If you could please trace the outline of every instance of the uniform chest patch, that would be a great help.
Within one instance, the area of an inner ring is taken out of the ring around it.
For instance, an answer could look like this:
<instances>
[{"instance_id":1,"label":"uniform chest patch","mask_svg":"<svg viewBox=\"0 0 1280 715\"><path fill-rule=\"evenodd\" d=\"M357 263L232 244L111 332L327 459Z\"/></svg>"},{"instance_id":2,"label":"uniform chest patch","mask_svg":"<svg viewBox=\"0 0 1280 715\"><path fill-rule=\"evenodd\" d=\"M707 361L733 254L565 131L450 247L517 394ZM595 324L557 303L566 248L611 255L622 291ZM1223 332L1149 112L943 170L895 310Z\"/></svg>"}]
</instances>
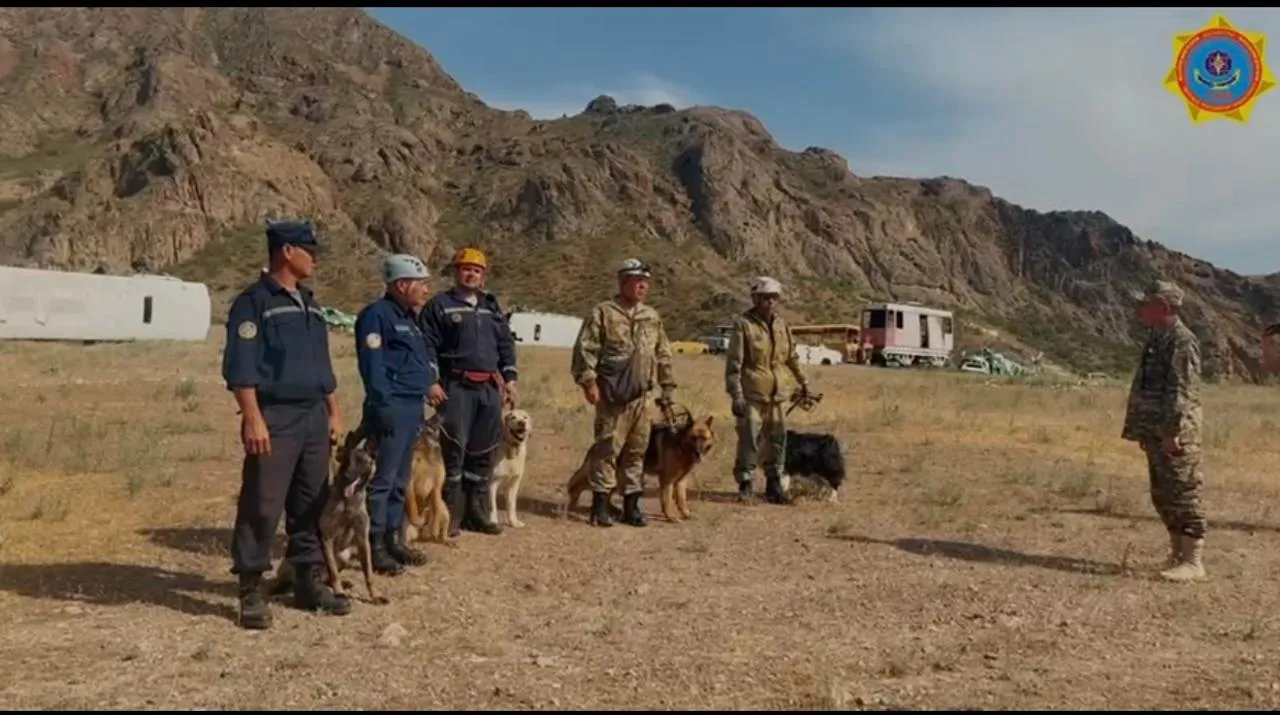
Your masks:
<instances>
[{"instance_id":1,"label":"uniform chest patch","mask_svg":"<svg viewBox=\"0 0 1280 715\"><path fill-rule=\"evenodd\" d=\"M250 340L256 337L258 331L256 323L252 321L242 321L237 327L237 333L240 338L246 340Z\"/></svg>"},{"instance_id":2,"label":"uniform chest patch","mask_svg":"<svg viewBox=\"0 0 1280 715\"><path fill-rule=\"evenodd\" d=\"M451 318L452 322L456 324L462 322L463 317L461 313L455 313L457 312L451 314Z\"/></svg>"},{"instance_id":3,"label":"uniform chest patch","mask_svg":"<svg viewBox=\"0 0 1280 715\"><path fill-rule=\"evenodd\" d=\"M369 349L379 349L382 344L382 340L380 334L376 333L370 333L366 335L365 344Z\"/></svg>"}]
</instances>

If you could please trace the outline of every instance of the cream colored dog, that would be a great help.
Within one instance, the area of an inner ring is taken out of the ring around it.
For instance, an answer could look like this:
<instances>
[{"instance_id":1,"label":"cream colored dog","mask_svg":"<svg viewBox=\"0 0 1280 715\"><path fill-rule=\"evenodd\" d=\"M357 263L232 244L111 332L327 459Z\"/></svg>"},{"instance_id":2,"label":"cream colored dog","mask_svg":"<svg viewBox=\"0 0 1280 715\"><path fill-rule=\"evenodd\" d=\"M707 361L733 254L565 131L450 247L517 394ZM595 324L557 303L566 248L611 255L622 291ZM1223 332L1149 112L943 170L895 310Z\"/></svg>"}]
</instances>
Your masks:
<instances>
[{"instance_id":1,"label":"cream colored dog","mask_svg":"<svg viewBox=\"0 0 1280 715\"><path fill-rule=\"evenodd\" d=\"M525 525L517 516L518 492L525 473L528 443L532 428L531 416L524 410L520 409L504 410L501 419L502 438L498 460L489 483L489 520L497 524L499 516L497 503L498 491L502 493L508 523L513 527L519 528Z\"/></svg>"}]
</instances>

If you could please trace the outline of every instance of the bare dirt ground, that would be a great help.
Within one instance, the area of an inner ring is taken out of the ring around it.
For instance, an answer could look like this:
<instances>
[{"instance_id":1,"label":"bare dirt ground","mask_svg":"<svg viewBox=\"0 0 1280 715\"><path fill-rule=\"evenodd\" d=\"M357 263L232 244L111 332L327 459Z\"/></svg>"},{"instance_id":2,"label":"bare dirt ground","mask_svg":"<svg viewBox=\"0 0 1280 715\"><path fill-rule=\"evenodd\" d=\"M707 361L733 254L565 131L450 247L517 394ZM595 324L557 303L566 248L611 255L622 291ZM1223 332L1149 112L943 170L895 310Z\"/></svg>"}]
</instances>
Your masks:
<instances>
[{"instance_id":1,"label":"bare dirt ground","mask_svg":"<svg viewBox=\"0 0 1280 715\"><path fill-rule=\"evenodd\" d=\"M0 619L0 706L23 709L154 708L671 708L784 709L933 708L1028 709L1273 708L1280 705L1276 572L1280 562L1274 474L1279 398L1265 388L1213 387L1208 396L1207 499L1211 522L1205 583L1175 586L1152 579L1168 542L1147 501L1144 465L1136 449L1118 439L1125 387L1064 388L954 374L924 374L841 366L812 369L825 402L793 422L837 433L845 445L852 478L838 505L740 506L730 501L733 436L717 357L678 357L679 398L716 416L721 445L695 475L694 522L667 525L648 496L649 528L590 529L581 511L561 519L558 491L589 442L590 414L568 382L568 351L522 351L523 401L536 421L524 507L526 527L494 538L466 533L461 549L428 546L433 563L411 575L383 580L391 605L361 604L345 619L305 614L278 600L275 629L257 634L237 629L227 547L238 481L239 449L233 402L218 380L222 328L205 345L0 345ZM350 336L333 336L347 421L357 420L360 392Z\"/></svg>"}]
</instances>

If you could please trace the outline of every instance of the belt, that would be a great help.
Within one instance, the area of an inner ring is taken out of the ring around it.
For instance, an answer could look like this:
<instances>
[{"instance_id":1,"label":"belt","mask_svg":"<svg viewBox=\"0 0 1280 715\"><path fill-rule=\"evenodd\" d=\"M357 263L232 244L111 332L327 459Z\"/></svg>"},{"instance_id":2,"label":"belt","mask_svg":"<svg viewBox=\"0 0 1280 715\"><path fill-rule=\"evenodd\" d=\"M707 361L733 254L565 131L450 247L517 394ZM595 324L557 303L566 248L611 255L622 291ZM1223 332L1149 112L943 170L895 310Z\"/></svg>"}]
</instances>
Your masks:
<instances>
[{"instance_id":1,"label":"belt","mask_svg":"<svg viewBox=\"0 0 1280 715\"><path fill-rule=\"evenodd\" d=\"M454 372L454 377L460 378L468 382L475 384L483 384L492 381L497 382L501 385L501 378L499 374L495 372L475 371L467 371L462 370Z\"/></svg>"}]
</instances>

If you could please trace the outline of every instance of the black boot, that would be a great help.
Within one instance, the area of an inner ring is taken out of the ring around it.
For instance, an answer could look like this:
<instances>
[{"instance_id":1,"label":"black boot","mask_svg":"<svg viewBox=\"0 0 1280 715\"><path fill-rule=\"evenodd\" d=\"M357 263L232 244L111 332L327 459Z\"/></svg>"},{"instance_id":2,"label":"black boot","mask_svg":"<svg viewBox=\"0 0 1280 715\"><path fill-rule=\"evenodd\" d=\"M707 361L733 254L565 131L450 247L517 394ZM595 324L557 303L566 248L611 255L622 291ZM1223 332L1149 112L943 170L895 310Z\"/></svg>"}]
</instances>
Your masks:
<instances>
[{"instance_id":1,"label":"black boot","mask_svg":"<svg viewBox=\"0 0 1280 715\"><path fill-rule=\"evenodd\" d=\"M373 570L380 575L391 576L399 575L404 572L404 565L391 554L388 549L386 534L370 534L371 561Z\"/></svg>"},{"instance_id":2,"label":"black boot","mask_svg":"<svg viewBox=\"0 0 1280 715\"><path fill-rule=\"evenodd\" d=\"M319 611L334 615L347 615L351 609L350 601L344 596L338 596L325 584L321 581L321 567L317 564L306 564L297 566L297 578L294 589L295 606L303 610Z\"/></svg>"},{"instance_id":3,"label":"black boot","mask_svg":"<svg viewBox=\"0 0 1280 715\"><path fill-rule=\"evenodd\" d=\"M461 535L461 525L464 517L465 501L461 480L445 482L442 495L450 514L448 533L448 538L455 539Z\"/></svg>"},{"instance_id":4,"label":"black boot","mask_svg":"<svg viewBox=\"0 0 1280 715\"><path fill-rule=\"evenodd\" d=\"M503 529L500 525L489 521L487 493L487 484L472 482L466 482L466 514L462 527L467 530L490 535L497 535L502 533Z\"/></svg>"},{"instance_id":5,"label":"black boot","mask_svg":"<svg viewBox=\"0 0 1280 715\"><path fill-rule=\"evenodd\" d=\"M766 499L769 503L784 505L790 505L793 503L791 499L782 488L780 476L776 475L768 475L766 487Z\"/></svg>"},{"instance_id":6,"label":"black boot","mask_svg":"<svg viewBox=\"0 0 1280 715\"><path fill-rule=\"evenodd\" d=\"M268 604L263 595L263 587L261 573L244 573L239 575L239 625L246 629L261 630L270 628L272 619Z\"/></svg>"},{"instance_id":7,"label":"black boot","mask_svg":"<svg viewBox=\"0 0 1280 715\"><path fill-rule=\"evenodd\" d=\"M638 493L626 494L623 498L623 509L622 522L631 526L638 527L643 527L647 525L647 522L639 504L642 494Z\"/></svg>"},{"instance_id":8,"label":"black boot","mask_svg":"<svg viewBox=\"0 0 1280 715\"><path fill-rule=\"evenodd\" d=\"M753 482L750 478L738 481L738 502L749 503L755 500L755 496Z\"/></svg>"},{"instance_id":9,"label":"black boot","mask_svg":"<svg viewBox=\"0 0 1280 715\"><path fill-rule=\"evenodd\" d=\"M401 531L397 529L386 533L385 538L386 550L393 559L406 566L425 566L428 560L425 554L404 544Z\"/></svg>"},{"instance_id":10,"label":"black boot","mask_svg":"<svg viewBox=\"0 0 1280 715\"><path fill-rule=\"evenodd\" d=\"M609 492L596 492L592 491L592 500L591 523L596 526L601 527L610 527L614 524L610 513Z\"/></svg>"}]
</instances>

